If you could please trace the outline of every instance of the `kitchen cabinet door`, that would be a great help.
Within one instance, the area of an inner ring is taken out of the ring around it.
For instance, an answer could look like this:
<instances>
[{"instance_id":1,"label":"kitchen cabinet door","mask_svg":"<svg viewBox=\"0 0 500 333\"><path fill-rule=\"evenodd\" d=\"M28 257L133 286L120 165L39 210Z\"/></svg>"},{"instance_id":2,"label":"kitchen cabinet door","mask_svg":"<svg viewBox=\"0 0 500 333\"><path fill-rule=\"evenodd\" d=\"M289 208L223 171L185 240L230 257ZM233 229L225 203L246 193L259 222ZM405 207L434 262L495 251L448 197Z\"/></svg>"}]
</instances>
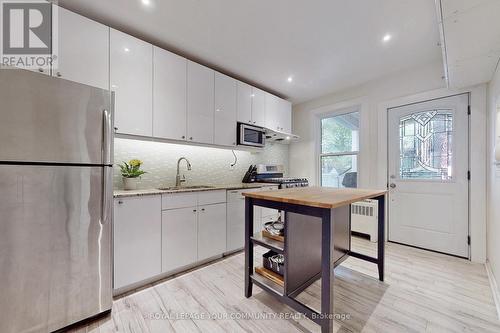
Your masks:
<instances>
[{"instance_id":1,"label":"kitchen cabinet door","mask_svg":"<svg viewBox=\"0 0 500 333\"><path fill-rule=\"evenodd\" d=\"M265 127L270 129L274 131L280 131L279 120L280 122L280 112L281 114L280 105L280 100L278 97L268 93L265 93L265 119L266 119L265 123Z\"/></svg>"},{"instance_id":2,"label":"kitchen cabinet door","mask_svg":"<svg viewBox=\"0 0 500 333\"><path fill-rule=\"evenodd\" d=\"M57 29L58 44L57 58L53 66L52 75L61 78L104 89L109 91L109 27L96 22L60 7L53 5L53 17L58 17L57 23L58 31Z\"/></svg>"},{"instance_id":3,"label":"kitchen cabinet door","mask_svg":"<svg viewBox=\"0 0 500 333\"><path fill-rule=\"evenodd\" d=\"M199 261L213 257L222 254L226 251L226 205L225 203L219 204L203 206L198 206L198 259Z\"/></svg>"},{"instance_id":4,"label":"kitchen cabinet door","mask_svg":"<svg viewBox=\"0 0 500 333\"><path fill-rule=\"evenodd\" d=\"M187 135L188 141L211 144L214 142L214 70L188 60L187 71Z\"/></svg>"},{"instance_id":5,"label":"kitchen cabinet door","mask_svg":"<svg viewBox=\"0 0 500 333\"><path fill-rule=\"evenodd\" d=\"M227 192L227 220L226 243L226 252L232 252L244 248L245 224L245 198L241 193L248 192L257 192L261 189L245 189L243 190L232 190ZM260 232L262 223L261 220L261 207L254 206L254 228L255 232Z\"/></svg>"},{"instance_id":6,"label":"kitchen cabinet door","mask_svg":"<svg viewBox=\"0 0 500 333\"><path fill-rule=\"evenodd\" d=\"M194 263L197 261L197 207L186 208L167 210L162 212L162 229L161 233L162 237L162 273L169 272Z\"/></svg>"},{"instance_id":7,"label":"kitchen cabinet door","mask_svg":"<svg viewBox=\"0 0 500 333\"><path fill-rule=\"evenodd\" d=\"M237 118L237 85L236 80L220 73L216 72L215 75L215 112L214 143L218 145L231 146L236 146Z\"/></svg>"},{"instance_id":8,"label":"kitchen cabinet door","mask_svg":"<svg viewBox=\"0 0 500 333\"><path fill-rule=\"evenodd\" d=\"M265 127L266 117L265 101L266 97L266 92L254 87L252 89L252 124L263 127Z\"/></svg>"},{"instance_id":9,"label":"kitchen cabinet door","mask_svg":"<svg viewBox=\"0 0 500 333\"><path fill-rule=\"evenodd\" d=\"M153 96L153 137L178 140L185 140L187 135L186 130L187 107L186 103L187 89L186 85L187 75L187 61L186 59L154 46L154 82L153 87L154 91Z\"/></svg>"},{"instance_id":10,"label":"kitchen cabinet door","mask_svg":"<svg viewBox=\"0 0 500 333\"><path fill-rule=\"evenodd\" d=\"M111 28L110 35L110 76L111 90L116 91L115 100L115 123L117 133L145 136L152 136L152 118L153 90L152 86L153 76L153 46L147 43Z\"/></svg>"},{"instance_id":11,"label":"kitchen cabinet door","mask_svg":"<svg viewBox=\"0 0 500 333\"><path fill-rule=\"evenodd\" d=\"M252 87L249 85L238 80L237 85L237 121L242 123L253 124L252 119Z\"/></svg>"},{"instance_id":12,"label":"kitchen cabinet door","mask_svg":"<svg viewBox=\"0 0 500 333\"><path fill-rule=\"evenodd\" d=\"M279 103L279 117L278 126L280 127L280 131L283 132L288 133L292 133L292 104L288 101L280 98Z\"/></svg>"},{"instance_id":13,"label":"kitchen cabinet door","mask_svg":"<svg viewBox=\"0 0 500 333\"><path fill-rule=\"evenodd\" d=\"M117 198L114 202L114 220L113 224L114 244L114 290L152 277L161 274L161 196L149 196L144 197Z\"/></svg>"}]
</instances>

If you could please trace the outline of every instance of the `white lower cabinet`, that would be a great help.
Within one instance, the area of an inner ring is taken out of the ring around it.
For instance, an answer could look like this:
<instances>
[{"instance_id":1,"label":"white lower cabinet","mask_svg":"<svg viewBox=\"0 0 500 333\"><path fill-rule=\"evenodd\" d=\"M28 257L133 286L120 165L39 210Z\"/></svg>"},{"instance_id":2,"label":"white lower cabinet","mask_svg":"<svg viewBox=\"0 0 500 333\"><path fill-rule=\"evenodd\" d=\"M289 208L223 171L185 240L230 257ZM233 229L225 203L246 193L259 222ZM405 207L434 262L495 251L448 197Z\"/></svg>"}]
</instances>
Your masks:
<instances>
[{"instance_id":1,"label":"white lower cabinet","mask_svg":"<svg viewBox=\"0 0 500 333\"><path fill-rule=\"evenodd\" d=\"M197 212L196 206L190 208L184 208L168 210L162 212L162 272L168 272L197 262L198 243Z\"/></svg>"},{"instance_id":2,"label":"white lower cabinet","mask_svg":"<svg viewBox=\"0 0 500 333\"><path fill-rule=\"evenodd\" d=\"M227 211L226 252L231 252L242 249L244 247L245 225L245 198L242 193L256 192L264 190L274 190L279 188L276 185L262 188L252 189L233 190L227 191ZM253 232L256 233L261 231L264 223L274 220L278 217L278 211L260 207L258 206L254 206L254 228ZM266 215L262 216L264 211Z\"/></svg>"},{"instance_id":3,"label":"white lower cabinet","mask_svg":"<svg viewBox=\"0 0 500 333\"><path fill-rule=\"evenodd\" d=\"M186 193L166 194L162 196L163 205L162 220L162 273L169 273L203 260L220 255L226 252L226 190L215 190Z\"/></svg>"},{"instance_id":4,"label":"white lower cabinet","mask_svg":"<svg viewBox=\"0 0 500 333\"><path fill-rule=\"evenodd\" d=\"M223 204L219 204L203 206L198 206L198 260L201 261L221 254L226 251L226 205L224 202Z\"/></svg>"},{"instance_id":5,"label":"white lower cabinet","mask_svg":"<svg viewBox=\"0 0 500 333\"><path fill-rule=\"evenodd\" d=\"M141 281L155 276L161 273L161 196L151 196L149 197L140 197L118 198L114 201L113 243L114 249L114 288L118 289Z\"/></svg>"}]
</instances>

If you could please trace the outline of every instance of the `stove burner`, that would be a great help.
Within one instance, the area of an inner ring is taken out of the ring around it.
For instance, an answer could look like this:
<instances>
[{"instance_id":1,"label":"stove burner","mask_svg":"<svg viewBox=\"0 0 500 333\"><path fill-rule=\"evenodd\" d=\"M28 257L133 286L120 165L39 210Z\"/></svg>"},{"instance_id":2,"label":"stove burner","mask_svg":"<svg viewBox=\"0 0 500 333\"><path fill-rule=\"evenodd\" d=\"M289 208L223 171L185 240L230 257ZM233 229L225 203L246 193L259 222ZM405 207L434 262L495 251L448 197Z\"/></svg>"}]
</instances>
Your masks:
<instances>
[{"instance_id":1,"label":"stove burner","mask_svg":"<svg viewBox=\"0 0 500 333\"><path fill-rule=\"evenodd\" d=\"M309 186L308 181L306 178L288 178L282 177L284 178L265 178L257 180L257 182L268 183L279 184L281 189L288 188L302 187L306 187Z\"/></svg>"}]
</instances>

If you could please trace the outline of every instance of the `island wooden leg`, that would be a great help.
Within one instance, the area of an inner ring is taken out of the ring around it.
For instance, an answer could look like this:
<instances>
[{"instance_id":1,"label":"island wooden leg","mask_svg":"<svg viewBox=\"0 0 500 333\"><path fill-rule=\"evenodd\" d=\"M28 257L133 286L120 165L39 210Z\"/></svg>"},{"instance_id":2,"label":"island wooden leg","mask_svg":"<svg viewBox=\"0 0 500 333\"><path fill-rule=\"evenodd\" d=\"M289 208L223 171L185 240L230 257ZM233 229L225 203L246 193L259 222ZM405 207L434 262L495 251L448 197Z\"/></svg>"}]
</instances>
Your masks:
<instances>
[{"instance_id":1,"label":"island wooden leg","mask_svg":"<svg viewBox=\"0 0 500 333\"><path fill-rule=\"evenodd\" d=\"M331 209L325 210L322 219L322 238L321 259L322 263L321 282L321 312L322 316L321 325L321 333L329 333L333 332L334 304L334 276L333 253L334 249L333 242L334 237L333 232L334 232Z\"/></svg>"},{"instance_id":2,"label":"island wooden leg","mask_svg":"<svg viewBox=\"0 0 500 333\"><path fill-rule=\"evenodd\" d=\"M379 280L384 282L384 276L385 254L385 195L377 197L378 203L378 241L377 243L378 247L377 256L377 260L379 275Z\"/></svg>"},{"instance_id":3,"label":"island wooden leg","mask_svg":"<svg viewBox=\"0 0 500 333\"><path fill-rule=\"evenodd\" d=\"M253 273L254 253L254 247L251 241L251 237L253 236L254 210L253 199L246 197L245 200L245 274L245 297L248 298L252 296L252 288L253 284L250 277Z\"/></svg>"}]
</instances>

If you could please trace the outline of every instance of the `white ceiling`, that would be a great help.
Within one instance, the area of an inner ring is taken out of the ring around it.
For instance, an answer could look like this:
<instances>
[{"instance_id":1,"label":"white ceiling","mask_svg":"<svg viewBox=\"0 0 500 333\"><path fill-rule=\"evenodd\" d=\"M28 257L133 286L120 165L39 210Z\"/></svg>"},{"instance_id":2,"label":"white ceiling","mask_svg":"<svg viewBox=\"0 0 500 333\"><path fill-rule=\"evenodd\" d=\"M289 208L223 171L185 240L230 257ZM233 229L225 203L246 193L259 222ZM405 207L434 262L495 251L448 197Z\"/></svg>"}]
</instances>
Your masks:
<instances>
[{"instance_id":1,"label":"white ceiling","mask_svg":"<svg viewBox=\"0 0 500 333\"><path fill-rule=\"evenodd\" d=\"M441 0L442 22L444 34L444 44L446 48L446 59L448 75L448 80L450 87L461 88L471 86L482 83L489 82L494 74L500 58L500 0Z\"/></svg>"},{"instance_id":2,"label":"white ceiling","mask_svg":"<svg viewBox=\"0 0 500 333\"><path fill-rule=\"evenodd\" d=\"M290 99L295 103L308 100L380 77L396 71L437 61L441 58L441 51L437 44L439 40L438 23L434 0L256 0L149 0L153 3L149 8L144 6L140 0L59 0L59 4L67 8L200 62ZM390 42L383 44L382 39L387 32L394 36ZM290 75L294 78L292 84L286 81Z\"/></svg>"}]
</instances>

